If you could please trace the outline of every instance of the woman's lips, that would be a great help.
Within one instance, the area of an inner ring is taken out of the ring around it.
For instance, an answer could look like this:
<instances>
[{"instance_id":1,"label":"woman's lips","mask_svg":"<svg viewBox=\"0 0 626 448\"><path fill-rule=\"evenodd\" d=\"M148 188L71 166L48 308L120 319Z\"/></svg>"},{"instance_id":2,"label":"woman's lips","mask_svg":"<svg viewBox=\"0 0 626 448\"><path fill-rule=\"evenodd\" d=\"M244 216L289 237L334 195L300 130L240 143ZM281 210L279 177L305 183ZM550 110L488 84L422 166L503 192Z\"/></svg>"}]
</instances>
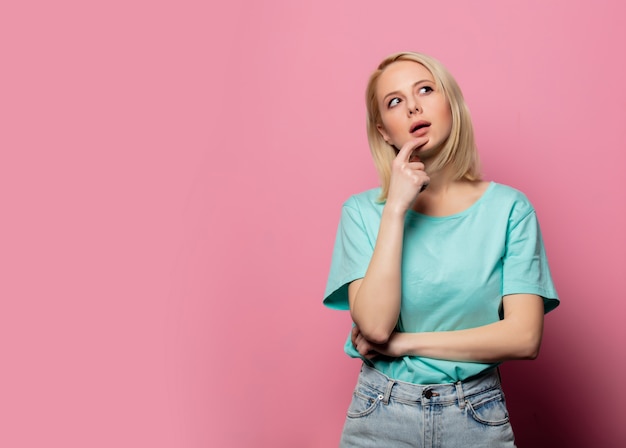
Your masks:
<instances>
[{"instance_id":1,"label":"woman's lips","mask_svg":"<svg viewBox=\"0 0 626 448\"><path fill-rule=\"evenodd\" d=\"M410 133L415 137L419 137L423 136L428 132L429 128L429 126L426 126L418 128L414 131Z\"/></svg>"},{"instance_id":2,"label":"woman's lips","mask_svg":"<svg viewBox=\"0 0 626 448\"><path fill-rule=\"evenodd\" d=\"M417 137L425 135L428 131L428 129L430 125L430 123L422 120L411 125L410 132L413 136Z\"/></svg>"}]
</instances>

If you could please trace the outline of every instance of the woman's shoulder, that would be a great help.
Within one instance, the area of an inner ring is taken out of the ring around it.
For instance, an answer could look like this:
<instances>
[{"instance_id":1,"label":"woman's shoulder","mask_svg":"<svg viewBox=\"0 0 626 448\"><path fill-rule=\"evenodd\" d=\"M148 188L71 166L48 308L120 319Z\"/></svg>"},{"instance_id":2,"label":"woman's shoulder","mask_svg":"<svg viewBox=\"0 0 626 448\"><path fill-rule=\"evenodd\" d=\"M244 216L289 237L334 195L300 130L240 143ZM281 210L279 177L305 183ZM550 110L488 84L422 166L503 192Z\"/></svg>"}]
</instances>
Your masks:
<instances>
[{"instance_id":1,"label":"woman's shoulder","mask_svg":"<svg viewBox=\"0 0 626 448\"><path fill-rule=\"evenodd\" d=\"M506 199L517 202L530 202L525 194L521 191L511 186L492 181L490 183L490 188L495 196L502 199Z\"/></svg>"},{"instance_id":2,"label":"woman's shoulder","mask_svg":"<svg viewBox=\"0 0 626 448\"><path fill-rule=\"evenodd\" d=\"M342 209L342 220L354 221L366 226L366 223L375 227L381 218L384 202L379 201L381 188L373 188L350 196L343 204Z\"/></svg>"},{"instance_id":3,"label":"woman's shoulder","mask_svg":"<svg viewBox=\"0 0 626 448\"><path fill-rule=\"evenodd\" d=\"M352 195L345 201L343 205L344 207L361 208L382 208L385 203L379 200L381 192L381 188L377 187L360 192Z\"/></svg>"},{"instance_id":4,"label":"woman's shoulder","mask_svg":"<svg viewBox=\"0 0 626 448\"><path fill-rule=\"evenodd\" d=\"M491 194L489 196L491 202L496 204L509 210L511 215L526 215L534 211L534 207L526 195L518 189L511 186L491 181L489 190Z\"/></svg>"}]
</instances>

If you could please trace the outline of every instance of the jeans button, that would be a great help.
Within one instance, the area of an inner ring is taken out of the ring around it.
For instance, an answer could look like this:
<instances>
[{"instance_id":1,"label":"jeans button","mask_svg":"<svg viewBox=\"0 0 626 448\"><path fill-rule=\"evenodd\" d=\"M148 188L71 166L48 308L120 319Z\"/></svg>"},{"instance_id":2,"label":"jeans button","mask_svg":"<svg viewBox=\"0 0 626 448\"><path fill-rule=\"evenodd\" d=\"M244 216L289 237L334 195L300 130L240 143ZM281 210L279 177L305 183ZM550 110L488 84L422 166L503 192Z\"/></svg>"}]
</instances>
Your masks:
<instances>
[{"instance_id":1,"label":"jeans button","mask_svg":"<svg viewBox=\"0 0 626 448\"><path fill-rule=\"evenodd\" d=\"M432 390L428 389L424 391L423 392L423 396L428 399L432 398L433 394Z\"/></svg>"}]
</instances>

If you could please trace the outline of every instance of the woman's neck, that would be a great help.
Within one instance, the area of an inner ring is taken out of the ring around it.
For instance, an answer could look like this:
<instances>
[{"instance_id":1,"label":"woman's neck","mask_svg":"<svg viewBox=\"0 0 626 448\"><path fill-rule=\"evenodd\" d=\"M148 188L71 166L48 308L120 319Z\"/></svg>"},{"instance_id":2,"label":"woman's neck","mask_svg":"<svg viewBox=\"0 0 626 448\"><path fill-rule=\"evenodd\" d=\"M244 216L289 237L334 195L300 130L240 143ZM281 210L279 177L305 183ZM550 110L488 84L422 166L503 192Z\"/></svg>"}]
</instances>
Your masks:
<instances>
[{"instance_id":1,"label":"woman's neck","mask_svg":"<svg viewBox=\"0 0 626 448\"><path fill-rule=\"evenodd\" d=\"M457 182L454 178L451 167L449 165L440 170L433 172L429 172L429 167L426 162L426 172L428 173L430 180L427 190L430 193L435 195L444 194Z\"/></svg>"},{"instance_id":2,"label":"woman's neck","mask_svg":"<svg viewBox=\"0 0 626 448\"><path fill-rule=\"evenodd\" d=\"M429 173L430 181L428 186L423 192L419 194L412 208L415 211L426 215L435 216L446 216L458 213L470 207L479 199L486 190L488 186L488 182L477 181L475 182L464 179L455 179L450 169L444 169L435 173Z\"/></svg>"}]
</instances>

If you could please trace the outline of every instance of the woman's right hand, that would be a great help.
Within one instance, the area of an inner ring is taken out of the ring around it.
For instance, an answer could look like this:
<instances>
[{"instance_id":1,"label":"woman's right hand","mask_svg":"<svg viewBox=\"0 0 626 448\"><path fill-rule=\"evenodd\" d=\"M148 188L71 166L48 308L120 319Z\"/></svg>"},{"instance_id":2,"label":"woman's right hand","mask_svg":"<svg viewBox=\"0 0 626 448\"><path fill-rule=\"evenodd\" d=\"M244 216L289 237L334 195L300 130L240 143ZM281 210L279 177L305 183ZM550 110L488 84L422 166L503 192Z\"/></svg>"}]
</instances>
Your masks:
<instances>
[{"instance_id":1,"label":"woman's right hand","mask_svg":"<svg viewBox=\"0 0 626 448\"><path fill-rule=\"evenodd\" d=\"M406 142L398 153L392 164L391 176L389 190L387 198L387 205L394 207L399 211L405 212L412 206L418 195L429 183L430 179L425 171L425 167L416 155L413 155L414 150L428 142L428 137L423 137Z\"/></svg>"}]
</instances>

